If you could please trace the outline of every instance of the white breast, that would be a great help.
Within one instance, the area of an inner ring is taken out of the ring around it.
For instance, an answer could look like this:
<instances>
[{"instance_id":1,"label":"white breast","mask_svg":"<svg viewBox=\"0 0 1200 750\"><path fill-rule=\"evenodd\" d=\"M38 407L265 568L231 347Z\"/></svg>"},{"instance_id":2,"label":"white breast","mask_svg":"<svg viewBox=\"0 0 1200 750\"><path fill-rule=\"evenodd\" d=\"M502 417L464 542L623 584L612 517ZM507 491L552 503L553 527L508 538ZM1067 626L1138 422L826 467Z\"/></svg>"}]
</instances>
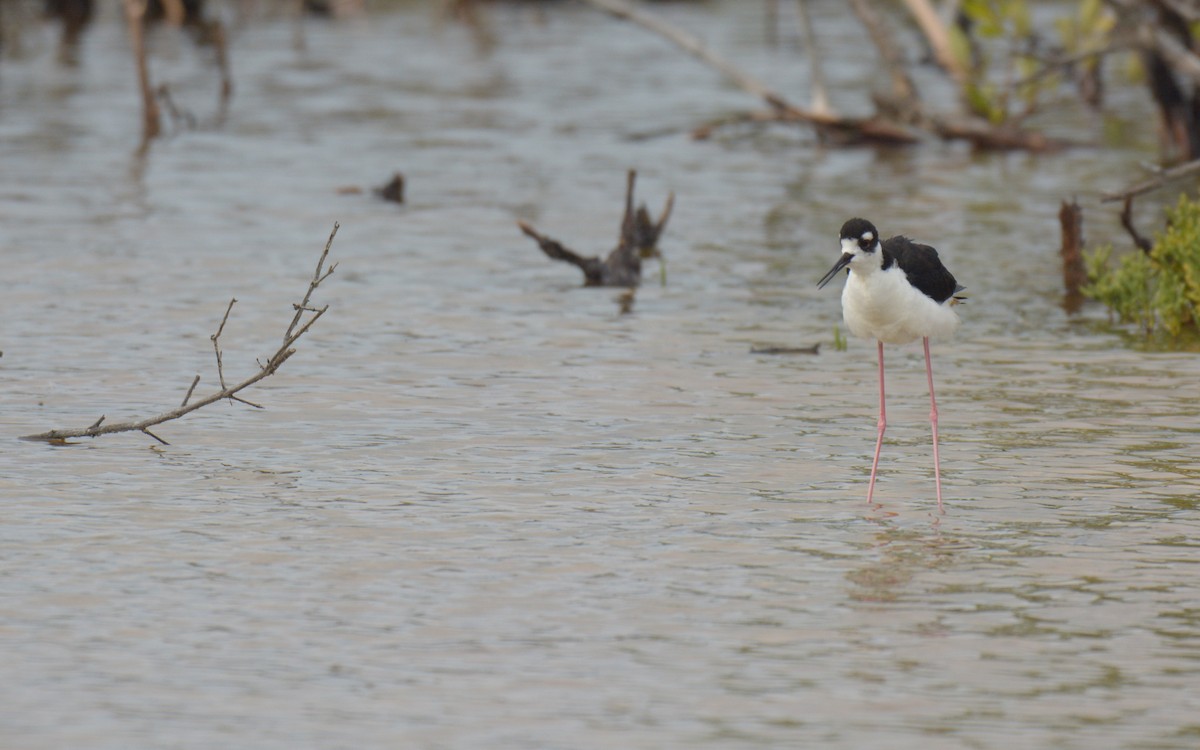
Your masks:
<instances>
[{"instance_id":1,"label":"white breast","mask_svg":"<svg viewBox=\"0 0 1200 750\"><path fill-rule=\"evenodd\" d=\"M897 344L910 342L925 336L942 337L952 335L961 321L949 303L938 303L909 284L905 275L897 266L864 274L856 272L853 265L842 294L843 316L848 327L855 336Z\"/></svg>"}]
</instances>

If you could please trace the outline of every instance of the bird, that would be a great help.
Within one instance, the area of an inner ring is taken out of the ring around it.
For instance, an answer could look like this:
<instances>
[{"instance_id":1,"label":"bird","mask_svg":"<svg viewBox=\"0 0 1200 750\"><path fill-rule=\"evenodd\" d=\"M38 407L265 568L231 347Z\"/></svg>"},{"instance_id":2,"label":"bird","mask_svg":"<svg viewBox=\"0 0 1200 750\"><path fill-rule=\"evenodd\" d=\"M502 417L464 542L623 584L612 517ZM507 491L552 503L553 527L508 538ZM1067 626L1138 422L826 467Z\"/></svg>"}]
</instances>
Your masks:
<instances>
[{"instance_id":1,"label":"bird","mask_svg":"<svg viewBox=\"0 0 1200 750\"><path fill-rule=\"evenodd\" d=\"M904 344L922 338L931 406L930 415L938 512L943 512L938 445L938 414L933 382L930 349L930 337L949 337L959 328L960 320L954 308L962 298L958 296L964 289L942 263L933 247L917 243L901 235L882 240L873 223L862 218L852 218L842 225L839 238L842 255L818 283L818 289L823 288L845 268L848 276L842 294L843 317L848 328L857 337L876 340L878 350L879 384L879 411L876 442L867 496L868 504L872 501L886 420L884 384L884 344Z\"/></svg>"}]
</instances>

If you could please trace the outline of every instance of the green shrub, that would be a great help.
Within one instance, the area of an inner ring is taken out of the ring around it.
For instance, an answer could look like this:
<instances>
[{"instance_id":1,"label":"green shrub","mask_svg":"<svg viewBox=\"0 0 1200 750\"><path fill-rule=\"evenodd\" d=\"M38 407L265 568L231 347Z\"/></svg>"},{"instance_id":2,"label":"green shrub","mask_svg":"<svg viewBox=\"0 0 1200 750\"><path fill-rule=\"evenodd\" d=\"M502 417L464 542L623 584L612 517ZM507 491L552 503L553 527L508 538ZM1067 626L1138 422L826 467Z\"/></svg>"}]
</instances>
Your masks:
<instances>
[{"instance_id":1,"label":"green shrub","mask_svg":"<svg viewBox=\"0 0 1200 750\"><path fill-rule=\"evenodd\" d=\"M1157 234L1150 254L1139 251L1124 255L1115 266L1111 263L1112 247L1100 247L1086 257L1088 283L1083 289L1084 294L1104 304L1124 322L1137 324L1149 334L1161 329L1176 337L1186 329L1200 328L1200 203L1184 195L1173 209L1168 209L1166 230Z\"/></svg>"}]
</instances>

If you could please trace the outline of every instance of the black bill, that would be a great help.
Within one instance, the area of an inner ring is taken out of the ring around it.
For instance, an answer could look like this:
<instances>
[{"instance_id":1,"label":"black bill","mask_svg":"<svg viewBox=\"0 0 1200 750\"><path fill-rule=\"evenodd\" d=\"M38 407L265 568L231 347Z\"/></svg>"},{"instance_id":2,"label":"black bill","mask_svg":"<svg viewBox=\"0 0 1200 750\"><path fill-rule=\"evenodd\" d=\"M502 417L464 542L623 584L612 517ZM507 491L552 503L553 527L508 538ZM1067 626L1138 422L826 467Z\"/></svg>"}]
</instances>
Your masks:
<instances>
[{"instance_id":1,"label":"black bill","mask_svg":"<svg viewBox=\"0 0 1200 750\"><path fill-rule=\"evenodd\" d=\"M837 274L841 270L847 266L851 262L853 255L849 253L844 253L831 269L822 278L817 285L819 289L822 288L832 280Z\"/></svg>"}]
</instances>

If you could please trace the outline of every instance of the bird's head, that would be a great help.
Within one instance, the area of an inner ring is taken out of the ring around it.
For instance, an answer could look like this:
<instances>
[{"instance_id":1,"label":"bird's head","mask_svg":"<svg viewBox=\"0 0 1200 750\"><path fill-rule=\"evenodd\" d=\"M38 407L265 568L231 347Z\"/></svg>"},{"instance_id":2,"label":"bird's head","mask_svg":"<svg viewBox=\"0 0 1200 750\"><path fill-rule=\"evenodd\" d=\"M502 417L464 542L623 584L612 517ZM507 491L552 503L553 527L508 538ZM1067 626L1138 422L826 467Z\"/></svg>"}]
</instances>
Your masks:
<instances>
[{"instance_id":1,"label":"bird's head","mask_svg":"<svg viewBox=\"0 0 1200 750\"><path fill-rule=\"evenodd\" d=\"M828 273L818 283L818 288L822 288L834 278L840 270L849 266L858 259L865 257L874 259L877 264L881 247L881 242L876 227L870 222L861 218L853 218L846 222L840 232L840 243L843 254Z\"/></svg>"}]
</instances>

